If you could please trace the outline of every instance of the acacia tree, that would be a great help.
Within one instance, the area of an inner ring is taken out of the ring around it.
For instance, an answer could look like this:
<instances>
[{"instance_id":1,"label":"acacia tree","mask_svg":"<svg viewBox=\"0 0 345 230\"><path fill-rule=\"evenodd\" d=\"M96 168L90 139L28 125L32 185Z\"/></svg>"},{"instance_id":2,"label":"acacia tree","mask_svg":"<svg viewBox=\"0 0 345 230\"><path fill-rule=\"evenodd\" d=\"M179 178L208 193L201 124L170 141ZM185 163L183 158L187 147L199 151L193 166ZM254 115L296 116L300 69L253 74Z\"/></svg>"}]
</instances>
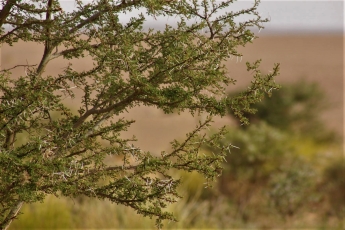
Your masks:
<instances>
[{"instance_id":1,"label":"acacia tree","mask_svg":"<svg viewBox=\"0 0 345 230\"><path fill-rule=\"evenodd\" d=\"M229 106L243 123L247 122L242 113L251 109L249 104L257 102L264 95L277 87L273 79L278 73L278 65L274 66L273 71L265 75L258 70L260 61L247 65L247 69L253 73L253 80L247 90L232 98L225 96L226 85L236 83L227 74L224 62L231 57L242 57L237 49L256 38L250 28L262 29L267 19L262 19L256 10L259 2L255 1L251 7L238 11L231 11L232 0L218 2L214 1L134 0L95 0L91 2L75 1L76 8L70 12L64 12L58 0L1 0L2 8L0 12L1 44L15 45L19 41L40 43L45 45L40 62L33 66L25 65L26 75L14 76L10 71L18 66L0 70L0 226L5 230L18 214L23 203L42 201L49 194L71 197L82 195L104 199L131 207L144 216L156 217L158 227L163 219L175 220L172 214L163 210L167 204L176 201L179 196L176 191L180 179L171 177L172 170L198 171L210 181L220 174L222 162L229 146L219 146L217 140L223 135L224 129L211 136L204 135L203 130L209 126L214 115L224 115ZM188 111L192 114L202 112L211 115L202 122L181 141L171 141L171 151L152 152L144 151L134 144L135 139L124 139L120 136L134 121L120 117L128 109L139 105L156 107L168 113ZM95 65L83 71L75 71L71 63L59 73L51 76L44 71L54 58L79 59L90 56ZM175 18L176 26L167 25L161 30L147 29L143 27L147 17L165 17ZM81 94L78 113L74 113L63 102L67 96L73 98ZM221 149L217 155L199 154L199 148L203 143ZM119 21L119 15L127 13L136 8L146 13L134 16L126 23ZM103 160L108 155L113 155L120 159L117 163L109 164ZM250 19L238 23L235 19L244 14L251 15ZM16 136L27 134L28 138L23 144L17 141ZM59 113L58 117L51 115Z\"/></svg>"}]
</instances>

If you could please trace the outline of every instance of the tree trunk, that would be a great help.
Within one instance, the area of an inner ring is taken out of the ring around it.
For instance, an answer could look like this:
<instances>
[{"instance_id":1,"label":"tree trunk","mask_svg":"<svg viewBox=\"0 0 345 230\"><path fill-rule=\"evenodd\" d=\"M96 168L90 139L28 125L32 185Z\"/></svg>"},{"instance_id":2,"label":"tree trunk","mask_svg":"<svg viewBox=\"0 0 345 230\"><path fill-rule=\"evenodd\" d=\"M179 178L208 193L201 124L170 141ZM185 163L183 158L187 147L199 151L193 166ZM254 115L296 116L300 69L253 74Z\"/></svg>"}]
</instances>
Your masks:
<instances>
[{"instance_id":1,"label":"tree trunk","mask_svg":"<svg viewBox=\"0 0 345 230\"><path fill-rule=\"evenodd\" d=\"M18 214L24 202L20 201L21 202L18 202L16 206L13 207L10 212L5 219L1 224L1 230L7 230L9 227L14 218L16 218L16 217Z\"/></svg>"}]
</instances>

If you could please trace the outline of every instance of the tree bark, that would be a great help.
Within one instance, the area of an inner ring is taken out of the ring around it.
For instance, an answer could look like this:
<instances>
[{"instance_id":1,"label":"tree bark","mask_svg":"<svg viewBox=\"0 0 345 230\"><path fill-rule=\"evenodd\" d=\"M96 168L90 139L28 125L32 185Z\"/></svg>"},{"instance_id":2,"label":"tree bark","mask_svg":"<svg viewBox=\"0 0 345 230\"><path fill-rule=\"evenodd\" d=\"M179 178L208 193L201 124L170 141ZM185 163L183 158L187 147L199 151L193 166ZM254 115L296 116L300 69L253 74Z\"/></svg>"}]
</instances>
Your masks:
<instances>
[{"instance_id":1,"label":"tree bark","mask_svg":"<svg viewBox=\"0 0 345 230\"><path fill-rule=\"evenodd\" d=\"M1 226L0 226L2 230L7 230L9 227L14 218L16 218L16 217L18 214L24 202L21 201L16 204L18 205L16 205L12 208L10 212L5 219L1 224Z\"/></svg>"}]
</instances>

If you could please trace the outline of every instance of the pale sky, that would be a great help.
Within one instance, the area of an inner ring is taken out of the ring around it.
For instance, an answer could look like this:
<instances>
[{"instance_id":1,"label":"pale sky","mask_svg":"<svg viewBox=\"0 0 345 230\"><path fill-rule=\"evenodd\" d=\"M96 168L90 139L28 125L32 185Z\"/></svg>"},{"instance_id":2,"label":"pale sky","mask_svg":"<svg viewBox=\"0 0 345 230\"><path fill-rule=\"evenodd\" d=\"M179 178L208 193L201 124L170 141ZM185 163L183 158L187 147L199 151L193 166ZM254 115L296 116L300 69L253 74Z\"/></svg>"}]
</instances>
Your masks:
<instances>
[{"instance_id":1,"label":"pale sky","mask_svg":"<svg viewBox=\"0 0 345 230\"><path fill-rule=\"evenodd\" d=\"M288 1L281 1L277 0L275 1L262 1L258 9L258 10L262 16L270 18L270 22L265 24L266 29L262 32L267 34L276 33L341 33L344 29L344 1L309 1L311 0L301 1L294 0ZM247 0L243 1L235 2L230 10L235 11L251 5L253 1ZM156 20L151 17L148 21L148 25L163 27L167 22L166 20L159 18ZM62 7L66 10L72 10L74 3L72 0L62 1ZM122 20L126 21L140 11L134 11L130 14L120 16ZM169 25L175 19L169 19Z\"/></svg>"},{"instance_id":2,"label":"pale sky","mask_svg":"<svg viewBox=\"0 0 345 230\"><path fill-rule=\"evenodd\" d=\"M271 20L266 26L266 32L276 31L283 32L341 32L344 28L344 1L263 1L257 10L266 16L269 15Z\"/></svg>"}]
</instances>

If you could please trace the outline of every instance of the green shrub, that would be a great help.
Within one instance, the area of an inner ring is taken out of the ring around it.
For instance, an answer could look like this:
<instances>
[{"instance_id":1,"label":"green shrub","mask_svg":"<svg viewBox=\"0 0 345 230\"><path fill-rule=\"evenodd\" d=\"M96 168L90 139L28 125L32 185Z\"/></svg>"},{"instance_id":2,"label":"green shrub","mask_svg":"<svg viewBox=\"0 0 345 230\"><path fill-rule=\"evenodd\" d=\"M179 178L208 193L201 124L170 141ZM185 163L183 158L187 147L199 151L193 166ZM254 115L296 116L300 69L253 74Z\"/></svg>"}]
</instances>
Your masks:
<instances>
[{"instance_id":1,"label":"green shrub","mask_svg":"<svg viewBox=\"0 0 345 230\"><path fill-rule=\"evenodd\" d=\"M245 115L252 124L257 122L264 121L269 125L277 128L283 130L310 136L319 140L329 141L335 138L333 133L327 130L320 120L320 112L327 108L327 101L324 93L316 83L311 83L304 80L301 80L295 83L285 84L278 90L272 92L272 97L266 97L260 102L251 106L257 112L253 113L245 113ZM229 109L229 114L233 116L233 113ZM238 93L233 94L229 94L232 96Z\"/></svg>"},{"instance_id":2,"label":"green shrub","mask_svg":"<svg viewBox=\"0 0 345 230\"><path fill-rule=\"evenodd\" d=\"M272 206L283 219L286 220L298 213L302 208L306 206L312 202L317 195L313 193L313 188L315 184L315 174L314 170L308 163L299 158L293 159L286 159L290 162L285 163L280 169L280 171L272 175L270 179L269 186L269 202Z\"/></svg>"}]
</instances>

